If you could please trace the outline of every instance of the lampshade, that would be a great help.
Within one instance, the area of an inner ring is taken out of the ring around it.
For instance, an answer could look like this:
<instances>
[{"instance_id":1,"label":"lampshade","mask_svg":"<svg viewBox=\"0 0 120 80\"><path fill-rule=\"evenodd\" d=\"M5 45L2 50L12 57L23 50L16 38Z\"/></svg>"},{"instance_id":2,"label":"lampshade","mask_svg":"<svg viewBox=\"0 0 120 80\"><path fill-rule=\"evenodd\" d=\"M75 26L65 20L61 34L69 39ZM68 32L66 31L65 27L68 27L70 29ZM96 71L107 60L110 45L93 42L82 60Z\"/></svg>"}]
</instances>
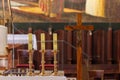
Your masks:
<instances>
[{"instance_id":1,"label":"lampshade","mask_svg":"<svg viewBox=\"0 0 120 80\"><path fill-rule=\"evenodd\" d=\"M91 15L94 16L101 17L105 17L105 0L86 0L86 4L85 11L86 13Z\"/></svg>"}]
</instances>

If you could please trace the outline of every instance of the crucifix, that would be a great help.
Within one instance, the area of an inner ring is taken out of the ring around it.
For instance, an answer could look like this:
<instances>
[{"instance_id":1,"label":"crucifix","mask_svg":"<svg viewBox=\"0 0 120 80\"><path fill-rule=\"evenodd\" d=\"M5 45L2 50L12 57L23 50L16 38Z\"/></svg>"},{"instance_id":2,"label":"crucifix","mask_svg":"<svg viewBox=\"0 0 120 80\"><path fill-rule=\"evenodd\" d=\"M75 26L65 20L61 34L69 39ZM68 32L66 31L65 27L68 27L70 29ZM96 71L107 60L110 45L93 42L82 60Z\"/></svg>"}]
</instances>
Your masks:
<instances>
[{"instance_id":1,"label":"crucifix","mask_svg":"<svg viewBox=\"0 0 120 80\"><path fill-rule=\"evenodd\" d=\"M91 26L86 26L82 25L82 18L81 13L78 13L77 16L77 25L75 26L67 26L66 25L65 30L71 31L76 30L77 32L77 47L76 45L77 49L77 80L82 80L82 36L81 38L82 35L81 34L82 30L90 30L90 31L94 29L94 27L90 25Z\"/></svg>"}]
</instances>

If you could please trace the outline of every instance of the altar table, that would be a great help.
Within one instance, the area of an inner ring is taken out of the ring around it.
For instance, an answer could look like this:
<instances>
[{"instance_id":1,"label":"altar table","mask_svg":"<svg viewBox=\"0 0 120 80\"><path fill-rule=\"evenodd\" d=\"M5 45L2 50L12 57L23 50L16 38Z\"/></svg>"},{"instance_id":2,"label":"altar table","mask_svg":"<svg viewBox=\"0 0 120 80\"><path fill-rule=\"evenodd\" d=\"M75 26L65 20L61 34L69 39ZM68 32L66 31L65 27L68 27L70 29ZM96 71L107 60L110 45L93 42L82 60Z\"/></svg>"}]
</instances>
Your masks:
<instances>
[{"instance_id":1,"label":"altar table","mask_svg":"<svg viewBox=\"0 0 120 80\"><path fill-rule=\"evenodd\" d=\"M8 34L7 37L7 44L28 44L28 34ZM37 42L35 34L34 33L32 37L33 39L33 49L36 50L37 50Z\"/></svg>"},{"instance_id":2,"label":"altar table","mask_svg":"<svg viewBox=\"0 0 120 80\"><path fill-rule=\"evenodd\" d=\"M64 76L0 76L0 80L66 80L68 79Z\"/></svg>"}]
</instances>

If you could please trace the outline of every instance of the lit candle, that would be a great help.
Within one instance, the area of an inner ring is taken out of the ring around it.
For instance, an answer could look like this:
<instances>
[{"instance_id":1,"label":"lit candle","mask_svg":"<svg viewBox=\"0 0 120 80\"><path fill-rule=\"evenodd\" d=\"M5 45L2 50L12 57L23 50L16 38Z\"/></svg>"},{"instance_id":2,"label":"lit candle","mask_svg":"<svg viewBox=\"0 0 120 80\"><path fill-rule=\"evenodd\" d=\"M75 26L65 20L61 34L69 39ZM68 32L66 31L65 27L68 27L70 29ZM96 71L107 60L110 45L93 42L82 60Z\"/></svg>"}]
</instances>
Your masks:
<instances>
[{"instance_id":1,"label":"lit candle","mask_svg":"<svg viewBox=\"0 0 120 80\"><path fill-rule=\"evenodd\" d=\"M28 42L29 40L28 45L28 50L32 50L32 33L29 33L28 36Z\"/></svg>"},{"instance_id":2,"label":"lit candle","mask_svg":"<svg viewBox=\"0 0 120 80\"><path fill-rule=\"evenodd\" d=\"M45 34L43 33L41 33L41 50L45 50Z\"/></svg>"},{"instance_id":3,"label":"lit candle","mask_svg":"<svg viewBox=\"0 0 120 80\"><path fill-rule=\"evenodd\" d=\"M53 33L53 50L57 50L57 33Z\"/></svg>"}]
</instances>

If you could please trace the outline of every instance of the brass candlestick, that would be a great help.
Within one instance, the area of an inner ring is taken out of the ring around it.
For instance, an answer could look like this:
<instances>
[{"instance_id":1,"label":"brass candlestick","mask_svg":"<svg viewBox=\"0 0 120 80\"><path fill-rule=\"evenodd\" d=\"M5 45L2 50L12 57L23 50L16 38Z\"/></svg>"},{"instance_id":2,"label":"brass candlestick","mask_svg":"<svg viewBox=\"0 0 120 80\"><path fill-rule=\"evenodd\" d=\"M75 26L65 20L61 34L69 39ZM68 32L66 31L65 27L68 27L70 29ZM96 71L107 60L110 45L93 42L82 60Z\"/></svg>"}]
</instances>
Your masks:
<instances>
[{"instance_id":1,"label":"brass candlestick","mask_svg":"<svg viewBox=\"0 0 120 80\"><path fill-rule=\"evenodd\" d=\"M45 57L44 59L45 54L45 50L42 50L40 51L42 55L41 63L41 67L42 67L40 75L43 76L45 75L45 68L44 63L45 65Z\"/></svg>"},{"instance_id":2,"label":"brass candlestick","mask_svg":"<svg viewBox=\"0 0 120 80\"><path fill-rule=\"evenodd\" d=\"M53 74L55 77L58 73L57 64L57 33L53 33L53 47L54 59L54 70Z\"/></svg>"},{"instance_id":3,"label":"brass candlestick","mask_svg":"<svg viewBox=\"0 0 120 80\"><path fill-rule=\"evenodd\" d=\"M29 50L29 70L27 74L29 76L33 76L33 71L32 73L33 68L32 70L33 64L33 50Z\"/></svg>"},{"instance_id":4,"label":"brass candlestick","mask_svg":"<svg viewBox=\"0 0 120 80\"><path fill-rule=\"evenodd\" d=\"M41 51L40 51L42 55L41 62L41 67L42 67L40 75L43 76L45 75L45 65L44 67L45 61L45 57L44 59L45 55L45 33L41 33L40 38L41 36Z\"/></svg>"},{"instance_id":5,"label":"brass candlestick","mask_svg":"<svg viewBox=\"0 0 120 80\"><path fill-rule=\"evenodd\" d=\"M27 74L27 75L32 76L33 74L32 70L33 62L33 51L32 38L32 28L29 28L28 41L28 46L29 58L29 70Z\"/></svg>"},{"instance_id":6,"label":"brass candlestick","mask_svg":"<svg viewBox=\"0 0 120 80\"><path fill-rule=\"evenodd\" d=\"M53 51L54 55L54 70L53 75L56 76L58 75L58 71L57 64L57 50L55 50Z\"/></svg>"}]
</instances>

